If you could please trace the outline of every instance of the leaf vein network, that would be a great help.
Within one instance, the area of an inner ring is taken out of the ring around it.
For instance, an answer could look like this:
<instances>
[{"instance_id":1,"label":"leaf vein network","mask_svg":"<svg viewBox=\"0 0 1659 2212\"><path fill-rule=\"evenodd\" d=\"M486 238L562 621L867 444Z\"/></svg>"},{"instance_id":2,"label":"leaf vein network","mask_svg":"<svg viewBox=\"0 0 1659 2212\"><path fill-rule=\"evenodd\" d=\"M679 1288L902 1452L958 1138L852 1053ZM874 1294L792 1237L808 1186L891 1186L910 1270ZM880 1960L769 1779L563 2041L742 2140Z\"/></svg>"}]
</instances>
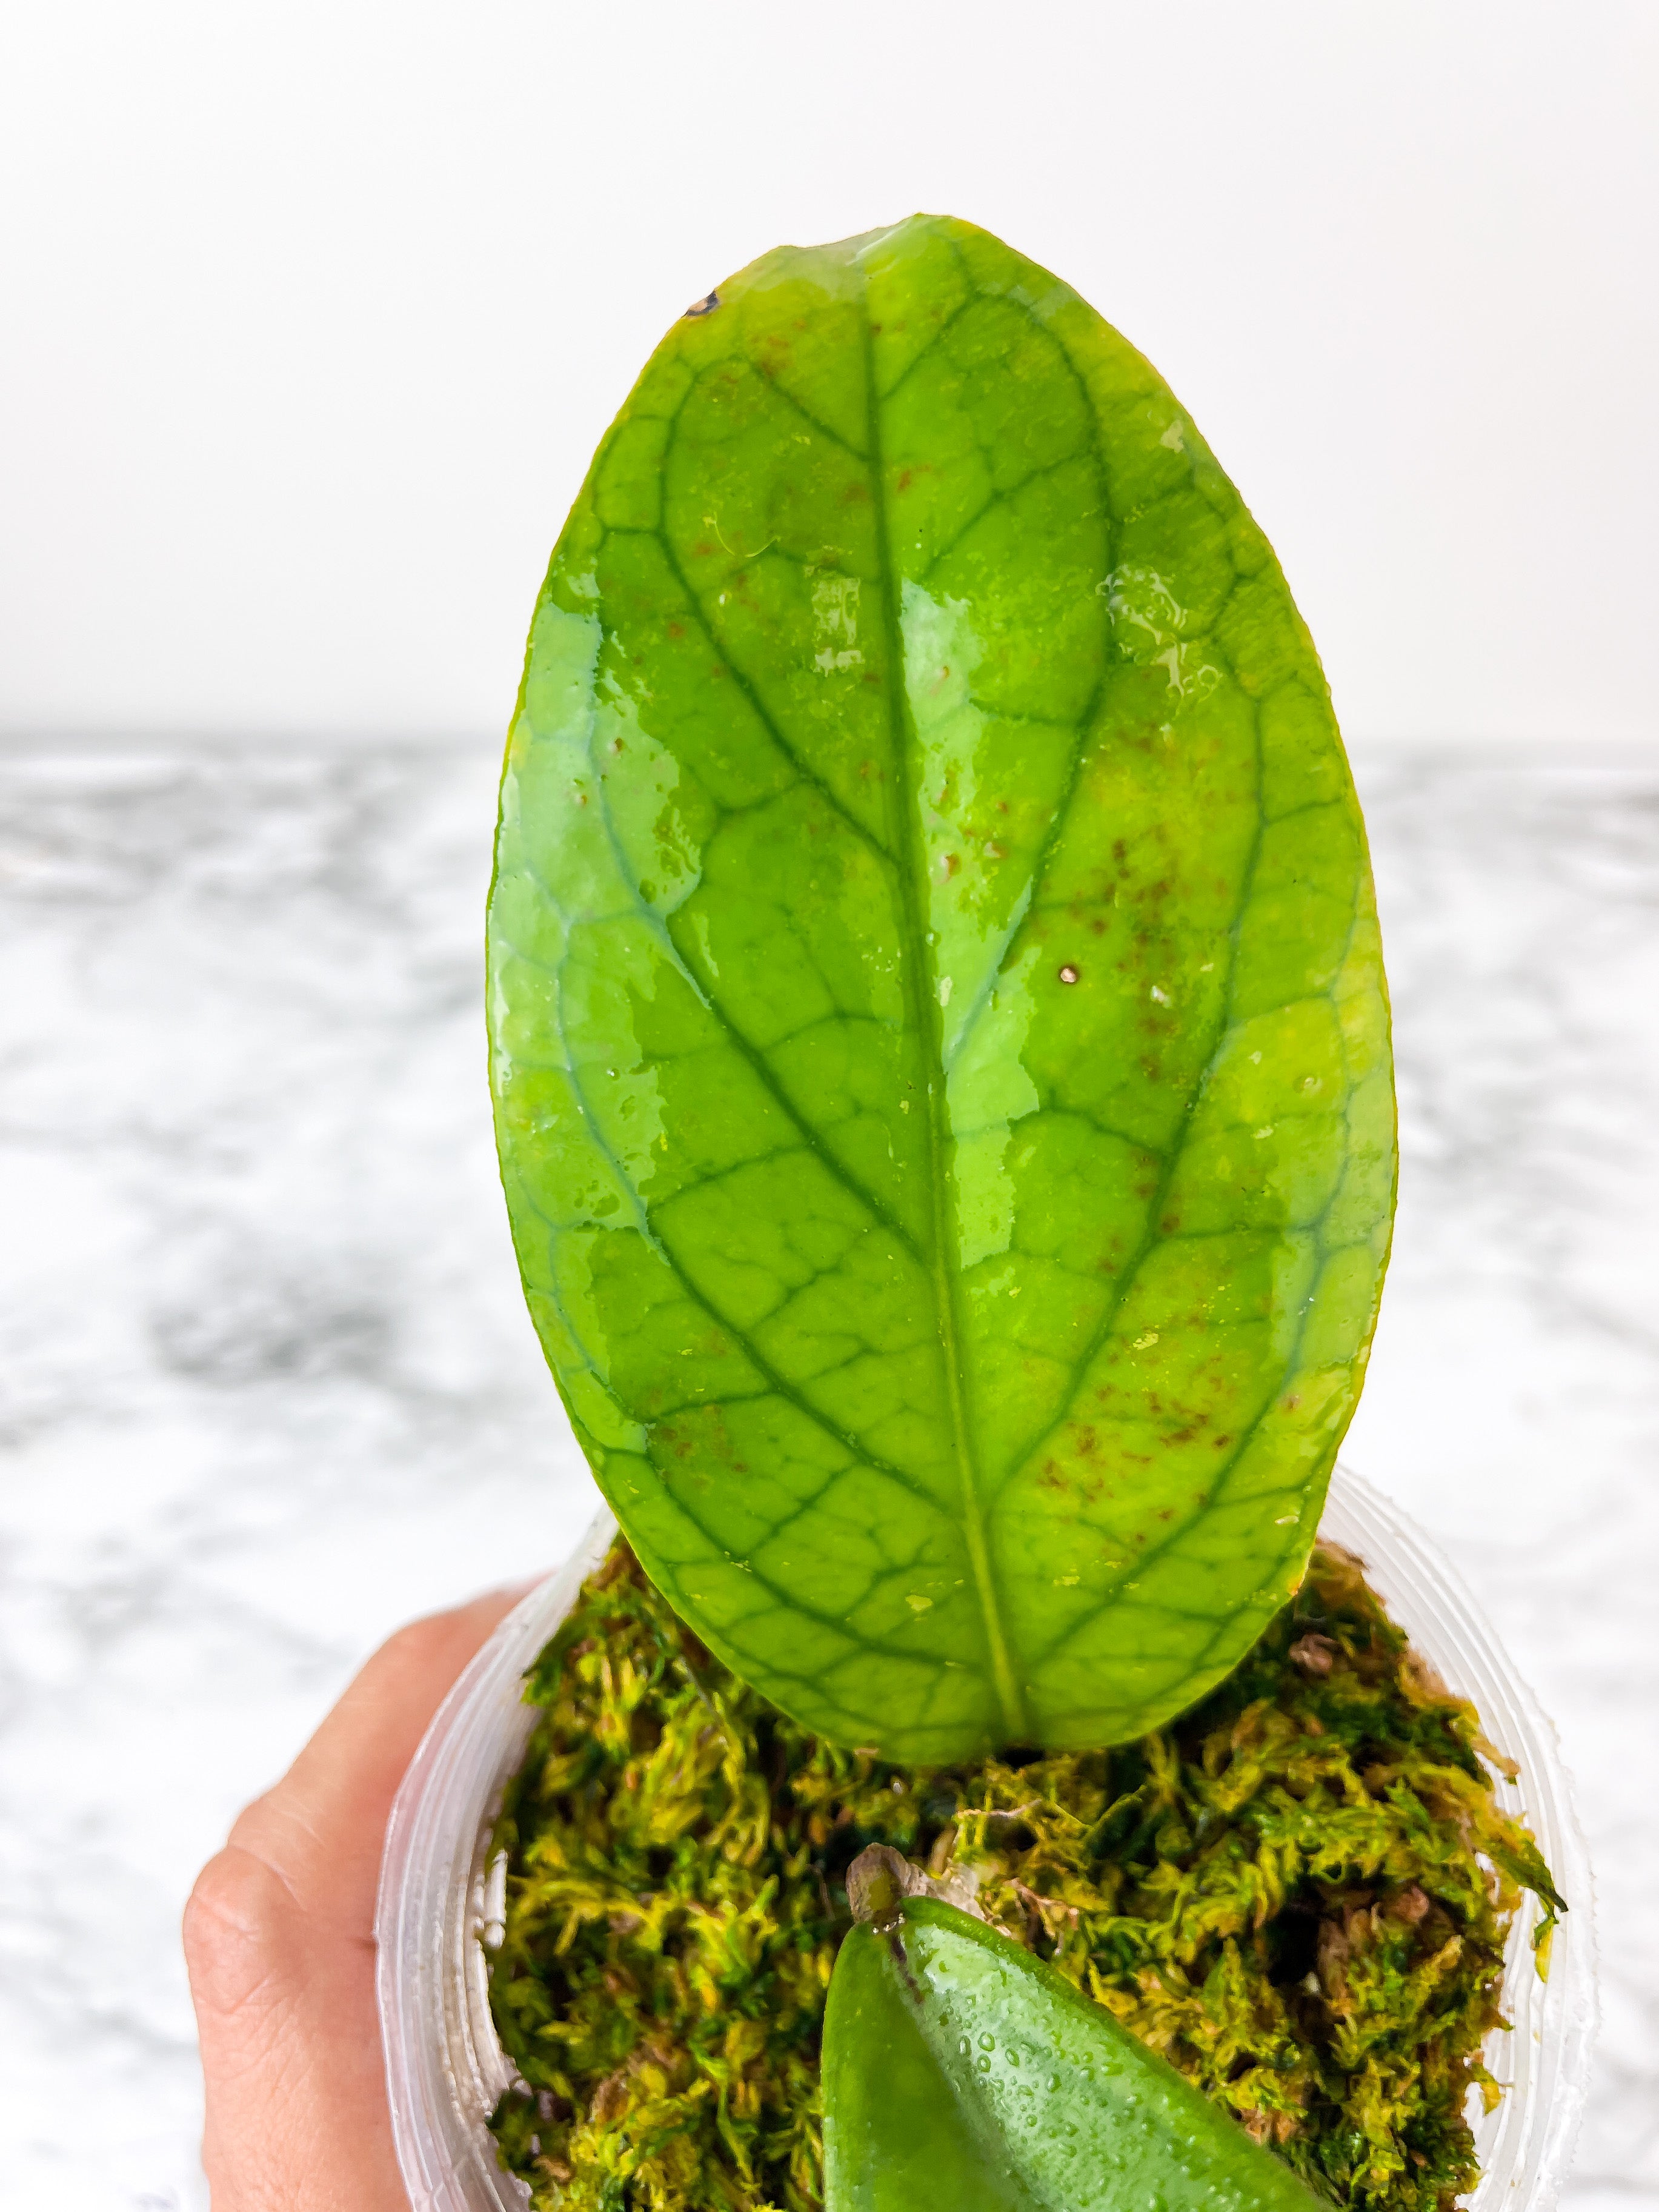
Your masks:
<instances>
[{"instance_id":1,"label":"leaf vein network","mask_svg":"<svg viewBox=\"0 0 1659 2212\"><path fill-rule=\"evenodd\" d=\"M1219 1053L1233 1026L1232 1008L1241 927L1251 897L1263 839L1261 805L1262 754L1259 714L1255 718L1256 787L1255 826L1228 934L1230 945L1228 974L1218 1012L1211 1048L1189 1091L1179 1129L1147 1207L1144 1234L1117 1279L1113 1296L1090 1343L1073 1365L1068 1389L1073 1395L1110 1334L1143 1267L1160 1241L1159 1218L1184 1154L1198 1103L1204 1092ZM1012 1458L1010 1464L1024 1465L1054 1432L1059 1420L1048 1422Z\"/></svg>"},{"instance_id":2,"label":"leaf vein network","mask_svg":"<svg viewBox=\"0 0 1659 2212\"><path fill-rule=\"evenodd\" d=\"M789 1096L763 1052L746 1037L712 984L707 985L691 969L661 917L638 890L615 822L606 780L589 753L589 762L600 791L600 811L627 912L641 920L675 971L723 1030L729 1042L823 1167L890 1232L915 1254L915 1240L893 1212L834 1154ZM571 926L538 872L530 871L532 879L544 893L568 930Z\"/></svg>"},{"instance_id":3,"label":"leaf vein network","mask_svg":"<svg viewBox=\"0 0 1659 2212\"><path fill-rule=\"evenodd\" d=\"M938 567L951 557L983 519L1000 507L1007 505L1032 484L1087 458L1092 449L1089 441L1054 462L1032 467L1016 483L993 488L971 515L963 521L949 542L932 554L919 580L930 580Z\"/></svg>"},{"instance_id":4,"label":"leaf vein network","mask_svg":"<svg viewBox=\"0 0 1659 2212\"><path fill-rule=\"evenodd\" d=\"M931 1504L927 1492L908 1472L873 1453L820 1408L814 1407L778 1369L743 1328L723 1314L714 1299L698 1286L664 1238L653 1229L642 1198L619 1161L594 1114L576 1064L569 1057L561 989L556 990L556 1021L566 1054L571 1090L595 1147L610 1167L635 1214L638 1233L672 1274L689 1300L705 1312L744 1355L775 1395L821 1430L847 1454L849 1462L870 1467Z\"/></svg>"},{"instance_id":5,"label":"leaf vein network","mask_svg":"<svg viewBox=\"0 0 1659 2212\"><path fill-rule=\"evenodd\" d=\"M687 607L731 673L732 678L774 744L802 781L814 789L834 811L840 815L858 838L872 850L884 866L891 867L893 859L877 836L852 813L835 791L787 740L758 689L717 632L708 615L702 597L690 582L665 527L648 532L660 542L672 573L685 598Z\"/></svg>"},{"instance_id":6,"label":"leaf vein network","mask_svg":"<svg viewBox=\"0 0 1659 2212\"><path fill-rule=\"evenodd\" d=\"M1297 1372L1317 1291L1332 1254L1320 1241L1320 1232L1336 1201L1335 1188L1305 1233L1312 1238L1322 1261L1309 1292L1304 1297L1293 1339L1274 1382L1263 1394L1259 1408L1242 1427L1237 1441L1209 1481L1202 1505L1183 1515L1168 1532L1131 1564L1133 1576L1137 1578L1148 1566L1184 1539L1196 1522L1222 1498L1236 1470L1254 1441L1268 1411ZM1043 1665L1088 1624L1085 1619L1062 1633L1036 1663ZM1121 1598L1127 1575L1113 1585L1113 1593L1097 1607L1095 1616ZM1241 1606L1231 1618L1249 1608Z\"/></svg>"},{"instance_id":7,"label":"leaf vein network","mask_svg":"<svg viewBox=\"0 0 1659 2212\"><path fill-rule=\"evenodd\" d=\"M792 1616L802 1615L844 1638L856 1649L940 1672L942 1663L934 1655L908 1650L849 1627L845 1618L826 1613L794 1591L787 1592L747 1559L738 1567L774 1600L779 1611ZM677 1509L717 1554L733 1565L738 1565L719 1539L698 1516L689 1504L676 1493L673 1499ZM899 1577L905 1570L894 1566L883 1569L867 1582L862 1602L873 1595L880 1582Z\"/></svg>"}]
</instances>

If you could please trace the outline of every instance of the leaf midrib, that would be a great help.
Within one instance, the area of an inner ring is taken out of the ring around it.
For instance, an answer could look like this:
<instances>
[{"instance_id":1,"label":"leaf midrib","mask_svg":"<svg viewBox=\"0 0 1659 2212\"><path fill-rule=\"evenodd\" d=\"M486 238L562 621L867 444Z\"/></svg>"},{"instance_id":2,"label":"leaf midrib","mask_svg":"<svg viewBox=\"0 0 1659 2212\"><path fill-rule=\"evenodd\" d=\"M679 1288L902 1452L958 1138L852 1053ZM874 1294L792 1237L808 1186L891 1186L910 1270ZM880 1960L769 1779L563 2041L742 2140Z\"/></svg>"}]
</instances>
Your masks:
<instances>
[{"instance_id":1,"label":"leaf midrib","mask_svg":"<svg viewBox=\"0 0 1659 2212\"><path fill-rule=\"evenodd\" d=\"M933 1232L929 1267L939 1335L945 1364L951 1449L961 1495L963 1535L984 1629L1004 1742L1020 1742L1030 1733L1025 1703L1015 1676L990 1559L985 1510L967 1416L958 1292L961 1270L947 1174L946 1091L941 1019L919 896L926 851L918 779L909 771L915 739L904 675L902 641L886 512L883 440L866 276L861 307L871 496L886 653L886 686L895 771L889 799L890 834L899 886L902 974L923 1060L927 1086L927 1178Z\"/></svg>"}]
</instances>

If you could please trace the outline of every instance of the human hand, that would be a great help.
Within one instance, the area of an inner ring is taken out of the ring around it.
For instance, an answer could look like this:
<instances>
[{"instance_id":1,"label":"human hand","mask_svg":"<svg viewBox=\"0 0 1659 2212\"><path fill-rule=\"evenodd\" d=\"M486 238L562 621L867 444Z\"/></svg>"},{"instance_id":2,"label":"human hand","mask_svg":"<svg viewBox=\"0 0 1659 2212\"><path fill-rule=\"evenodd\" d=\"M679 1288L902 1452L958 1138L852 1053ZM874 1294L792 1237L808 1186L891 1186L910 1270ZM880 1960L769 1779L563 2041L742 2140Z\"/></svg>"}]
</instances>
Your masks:
<instances>
[{"instance_id":1,"label":"human hand","mask_svg":"<svg viewBox=\"0 0 1659 2212\"><path fill-rule=\"evenodd\" d=\"M368 1662L281 1782L239 1815L225 1848L202 1869L185 1914L184 1942L200 2036L206 2099L203 2154L215 2212L410 2212L392 2145L375 1989L374 1910L384 1834L395 1791L434 1711L462 1668L522 1592L497 1592L403 1628Z\"/></svg>"}]
</instances>

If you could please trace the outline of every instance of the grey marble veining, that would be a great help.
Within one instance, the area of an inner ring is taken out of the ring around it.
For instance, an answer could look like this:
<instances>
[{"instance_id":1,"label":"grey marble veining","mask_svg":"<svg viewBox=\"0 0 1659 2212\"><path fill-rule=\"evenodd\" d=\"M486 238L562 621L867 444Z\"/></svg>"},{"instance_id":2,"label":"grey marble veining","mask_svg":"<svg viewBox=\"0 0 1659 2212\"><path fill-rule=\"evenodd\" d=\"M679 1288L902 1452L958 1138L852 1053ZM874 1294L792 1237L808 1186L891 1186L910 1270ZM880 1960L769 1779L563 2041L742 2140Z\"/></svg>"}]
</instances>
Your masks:
<instances>
[{"instance_id":1,"label":"grey marble veining","mask_svg":"<svg viewBox=\"0 0 1659 2212\"><path fill-rule=\"evenodd\" d=\"M198 2208L198 2087L175 1922L191 1875L241 1802L276 1773L362 1656L400 1618L552 1559L586 1519L590 1494L522 1312L491 1162L483 1097L478 942L495 765L488 750L0 759L0 2197L28 2208ZM1607 2020L1598 2085L1570 2200L1576 2212L1659 2203L1659 1907L1648 1879L1659 1683L1659 1311L1650 1256L1659 1241L1659 760L1618 769L1377 755L1362 761L1395 1005L1405 1140L1401 1226L1371 1382L1346 1455L1450 1549L1561 1729L1598 1869Z\"/></svg>"}]
</instances>

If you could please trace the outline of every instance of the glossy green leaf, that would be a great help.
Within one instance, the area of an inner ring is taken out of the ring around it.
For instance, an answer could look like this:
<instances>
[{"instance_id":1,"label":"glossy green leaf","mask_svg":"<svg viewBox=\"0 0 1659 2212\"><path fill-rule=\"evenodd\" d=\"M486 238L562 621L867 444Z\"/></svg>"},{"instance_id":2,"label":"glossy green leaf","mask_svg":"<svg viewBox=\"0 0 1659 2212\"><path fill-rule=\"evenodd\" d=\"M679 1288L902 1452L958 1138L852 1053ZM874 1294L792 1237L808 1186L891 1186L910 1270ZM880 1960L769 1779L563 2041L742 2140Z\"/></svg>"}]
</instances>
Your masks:
<instances>
[{"instance_id":1,"label":"glossy green leaf","mask_svg":"<svg viewBox=\"0 0 1659 2212\"><path fill-rule=\"evenodd\" d=\"M1059 1974L1003 1936L945 1903L908 1899L889 1932L854 1928L840 1951L826 2008L823 2058L825 2212L1319 2212L1321 2203L1285 2165Z\"/></svg>"},{"instance_id":2,"label":"glossy green leaf","mask_svg":"<svg viewBox=\"0 0 1659 2212\"><path fill-rule=\"evenodd\" d=\"M720 1657L813 1729L924 1762L1012 1741L1091 1744L1134 1736L1192 1700L1240 1657L1300 1575L1373 1328L1393 1200L1393 1110L1385 998L1364 832L1317 660L1269 548L1171 395L1144 360L1066 285L970 225L922 216L865 240L767 255L671 329L599 451L538 599L504 779L489 945L494 1074L504 1182L529 1303L580 1439L648 1572Z\"/></svg>"}]
</instances>

